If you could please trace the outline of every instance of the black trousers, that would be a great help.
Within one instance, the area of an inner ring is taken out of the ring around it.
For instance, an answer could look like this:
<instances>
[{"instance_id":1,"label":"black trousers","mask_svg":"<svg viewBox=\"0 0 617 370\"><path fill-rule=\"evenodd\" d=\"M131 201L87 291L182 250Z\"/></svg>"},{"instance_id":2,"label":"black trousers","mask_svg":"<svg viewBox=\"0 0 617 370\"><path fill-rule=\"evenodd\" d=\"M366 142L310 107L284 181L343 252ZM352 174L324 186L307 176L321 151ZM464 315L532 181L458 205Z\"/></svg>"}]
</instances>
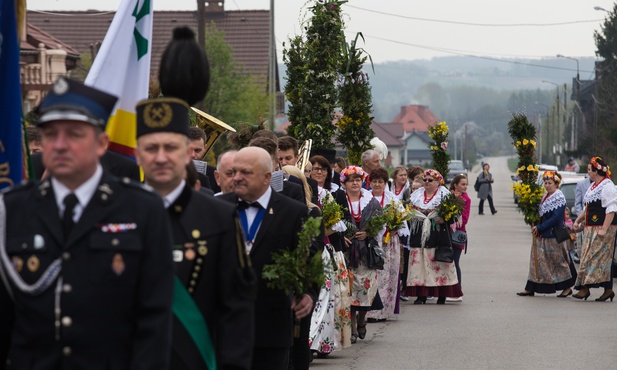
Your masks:
<instances>
[{"instance_id":1,"label":"black trousers","mask_svg":"<svg viewBox=\"0 0 617 370\"><path fill-rule=\"evenodd\" d=\"M287 370L289 363L289 356L290 348L282 348L258 347L254 347L253 350L252 370Z\"/></svg>"},{"instance_id":2,"label":"black trousers","mask_svg":"<svg viewBox=\"0 0 617 370\"><path fill-rule=\"evenodd\" d=\"M492 213L494 214L496 211L493 202L492 196L489 194L487 197L487 198L491 212ZM479 206L479 214L483 214L484 199L480 199Z\"/></svg>"}]
</instances>

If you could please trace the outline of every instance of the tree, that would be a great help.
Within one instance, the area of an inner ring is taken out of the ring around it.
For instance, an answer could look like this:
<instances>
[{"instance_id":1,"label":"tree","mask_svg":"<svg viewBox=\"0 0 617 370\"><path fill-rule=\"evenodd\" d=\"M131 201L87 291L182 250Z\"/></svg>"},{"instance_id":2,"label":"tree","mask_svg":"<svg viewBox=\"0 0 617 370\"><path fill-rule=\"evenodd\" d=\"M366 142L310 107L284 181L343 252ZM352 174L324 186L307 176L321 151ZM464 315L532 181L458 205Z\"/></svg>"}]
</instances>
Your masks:
<instances>
[{"instance_id":1,"label":"tree","mask_svg":"<svg viewBox=\"0 0 617 370\"><path fill-rule=\"evenodd\" d=\"M615 4L613 10L605 20L601 30L594 33L597 48L596 55L605 59L599 63L600 66L597 81L598 101L596 107L596 112L598 121L597 131L591 133L591 140L593 144L589 149L588 155L599 155L610 163L614 163L617 158L617 149L614 144L617 140L617 63L617 4Z\"/></svg>"},{"instance_id":2,"label":"tree","mask_svg":"<svg viewBox=\"0 0 617 370\"><path fill-rule=\"evenodd\" d=\"M361 165L361 156L363 152L372 148L370 141L375 135L370 126L374 117L372 117L372 98L368 75L361 69L368 58L365 54L364 50L356 46L359 37L364 37L359 32L353 41L343 49L344 63L341 67L341 84L339 89L340 105L343 111L343 116L337 121L338 132L337 139L348 151L347 159L350 164Z\"/></svg>"},{"instance_id":3,"label":"tree","mask_svg":"<svg viewBox=\"0 0 617 370\"><path fill-rule=\"evenodd\" d=\"M295 36L289 40L289 47L283 51L283 59L286 65L288 76L285 88L286 96L290 104L288 115L291 125L288 129L288 133L301 141L313 139L313 147L325 147L330 148L334 146L332 139L336 130L332 123L334 111L338 103L336 82L341 63L341 48L345 41L343 31L344 24L341 15L341 5L347 1L323 0L317 0L310 9L313 15L305 31L306 40L301 36Z\"/></svg>"}]
</instances>

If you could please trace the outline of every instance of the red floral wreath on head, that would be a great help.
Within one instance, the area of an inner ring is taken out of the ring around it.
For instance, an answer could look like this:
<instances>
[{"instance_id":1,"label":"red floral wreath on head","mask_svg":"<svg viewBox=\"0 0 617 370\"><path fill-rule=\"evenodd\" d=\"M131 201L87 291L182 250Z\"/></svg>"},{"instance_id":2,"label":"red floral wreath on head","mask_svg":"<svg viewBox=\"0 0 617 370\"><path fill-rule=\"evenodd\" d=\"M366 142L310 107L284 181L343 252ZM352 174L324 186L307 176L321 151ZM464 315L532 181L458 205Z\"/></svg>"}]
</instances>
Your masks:
<instances>
[{"instance_id":1,"label":"red floral wreath on head","mask_svg":"<svg viewBox=\"0 0 617 370\"><path fill-rule=\"evenodd\" d=\"M597 170L598 170L602 171L606 173L606 177L610 178L611 174L610 167L608 166L604 166L597 162L597 160L601 160L601 157L597 156L598 157L592 157L590 160L590 164Z\"/></svg>"},{"instance_id":2,"label":"red floral wreath on head","mask_svg":"<svg viewBox=\"0 0 617 370\"><path fill-rule=\"evenodd\" d=\"M444 184L444 179L442 175L437 171L433 169L428 169L424 171L424 176L430 176L438 180L441 186L442 185Z\"/></svg>"},{"instance_id":3,"label":"red floral wreath on head","mask_svg":"<svg viewBox=\"0 0 617 370\"><path fill-rule=\"evenodd\" d=\"M360 167L356 166L348 166L342 170L340 174L340 181L344 184L351 175L356 175L361 177L363 181L366 179L367 175L365 171Z\"/></svg>"},{"instance_id":4,"label":"red floral wreath on head","mask_svg":"<svg viewBox=\"0 0 617 370\"><path fill-rule=\"evenodd\" d=\"M552 180L557 184L559 184L561 182L561 178L558 176L557 176L556 172L552 171L545 171L542 176L543 180Z\"/></svg>"}]
</instances>

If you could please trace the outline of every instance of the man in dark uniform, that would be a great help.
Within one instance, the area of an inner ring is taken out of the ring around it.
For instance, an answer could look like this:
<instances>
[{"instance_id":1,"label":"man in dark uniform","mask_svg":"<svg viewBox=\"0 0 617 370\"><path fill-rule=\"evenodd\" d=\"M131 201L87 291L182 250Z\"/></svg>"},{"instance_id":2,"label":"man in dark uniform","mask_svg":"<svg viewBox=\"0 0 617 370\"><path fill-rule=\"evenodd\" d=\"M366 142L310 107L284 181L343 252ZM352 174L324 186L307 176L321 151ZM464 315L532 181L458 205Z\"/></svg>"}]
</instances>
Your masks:
<instances>
[{"instance_id":1,"label":"man in dark uniform","mask_svg":"<svg viewBox=\"0 0 617 370\"><path fill-rule=\"evenodd\" d=\"M285 249L295 249L298 243L298 234L304 221L308 216L307 207L302 203L293 200L272 190L270 183L272 168L272 155L260 147L247 147L239 150L234 159L234 192L219 196L237 206L245 232L246 242L257 278L258 292L255 304L255 339L253 353L252 370L286 370L288 366L289 352L292 342L293 315L300 319L310 314L315 298L305 293L299 302L292 302L290 295L285 292L267 287L267 281L261 278L264 265L273 264L272 255Z\"/></svg>"},{"instance_id":2,"label":"man in dark uniform","mask_svg":"<svg viewBox=\"0 0 617 370\"><path fill-rule=\"evenodd\" d=\"M0 200L0 210L6 209L6 215L1 214L0 235L0 271L3 283L0 287L0 368L23 369L163 369L169 366L169 357L173 279L173 264L170 259L172 245L168 220L159 197L128 179L119 180L102 169L99 159L105 151L108 140L104 128L117 99L110 95L61 77L54 85L39 107L41 115L37 123L42 129L43 159L50 176L40 182L23 185L6 192Z\"/></svg>"},{"instance_id":3,"label":"man in dark uniform","mask_svg":"<svg viewBox=\"0 0 617 370\"><path fill-rule=\"evenodd\" d=\"M174 293L174 318L171 363L170 369L176 370L191 369L250 369L253 343L255 280L245 248L242 233L239 229L234 206L219 199L192 190L185 182L186 164L190 163L188 106L183 100L172 98L158 98L140 102L137 106L137 159L143 170L146 182L162 197L171 221L174 242L173 259L175 263L177 280ZM201 348L202 342L194 339L195 324L187 323L182 314L193 314L206 320L201 334L211 338L209 347ZM179 305L180 291L189 299L183 306ZM209 363L215 356L216 364Z\"/></svg>"}]
</instances>

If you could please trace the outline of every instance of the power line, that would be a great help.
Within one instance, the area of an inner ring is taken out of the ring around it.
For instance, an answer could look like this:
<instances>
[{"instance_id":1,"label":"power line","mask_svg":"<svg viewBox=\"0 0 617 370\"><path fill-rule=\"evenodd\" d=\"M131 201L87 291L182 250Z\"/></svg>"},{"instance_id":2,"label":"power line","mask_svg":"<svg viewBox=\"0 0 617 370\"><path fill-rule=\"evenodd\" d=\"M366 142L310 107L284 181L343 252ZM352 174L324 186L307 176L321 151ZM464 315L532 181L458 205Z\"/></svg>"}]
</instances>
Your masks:
<instances>
[{"instance_id":1,"label":"power line","mask_svg":"<svg viewBox=\"0 0 617 370\"><path fill-rule=\"evenodd\" d=\"M500 59L492 57L469 54L468 52L459 50L414 44L405 42L388 39L376 36L368 35L363 35L366 37L384 41L402 45L420 48L429 50L436 51L469 57L499 62L512 64L529 66L534 67L568 71L577 71L576 69L559 67L541 65L539 64L530 63ZM580 70L580 72L587 73L592 73L592 71Z\"/></svg>"},{"instance_id":2,"label":"power line","mask_svg":"<svg viewBox=\"0 0 617 370\"><path fill-rule=\"evenodd\" d=\"M35 10L28 9L28 12L32 12L42 14L60 16L73 17L98 16L103 15L112 14L116 12L115 10L95 13L91 13L90 11L79 11L59 13L45 11Z\"/></svg>"},{"instance_id":3,"label":"power line","mask_svg":"<svg viewBox=\"0 0 617 370\"><path fill-rule=\"evenodd\" d=\"M374 10L351 5L347 3L344 6L372 13L395 17L405 19L420 21L453 24L466 26L489 27L547 27L569 25L587 23L595 23L603 21L605 19L572 21L549 23L520 23L502 24L482 23L478 23L455 21L427 18L414 17Z\"/></svg>"}]
</instances>

